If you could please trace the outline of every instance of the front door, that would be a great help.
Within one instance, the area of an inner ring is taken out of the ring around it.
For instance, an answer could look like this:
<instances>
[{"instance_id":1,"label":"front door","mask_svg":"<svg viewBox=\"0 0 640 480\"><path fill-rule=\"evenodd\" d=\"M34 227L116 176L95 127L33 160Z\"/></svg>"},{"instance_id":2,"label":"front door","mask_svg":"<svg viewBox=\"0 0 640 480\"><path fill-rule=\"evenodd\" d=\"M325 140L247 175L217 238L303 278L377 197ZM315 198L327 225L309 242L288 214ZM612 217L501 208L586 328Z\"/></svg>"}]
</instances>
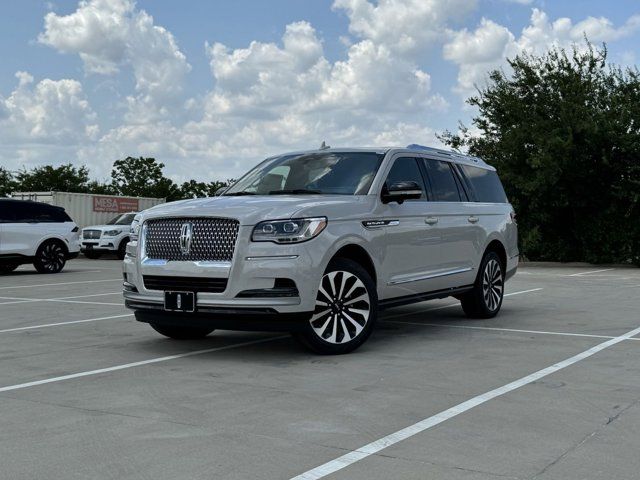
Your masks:
<instances>
[{"instance_id":1,"label":"front door","mask_svg":"<svg viewBox=\"0 0 640 480\"><path fill-rule=\"evenodd\" d=\"M419 199L405 201L401 204L395 203L384 204L380 202L375 213L375 220L385 222L379 227L374 224L371 228L383 228L386 232L382 237L383 246L381 253L382 259L381 292L385 299L418 294L436 289L437 284L432 278L439 262L441 237L437 222L433 222L428 213L428 202L424 177L416 158L408 157L399 157L394 160L385 182L385 186L402 181L415 181L423 191L423 196Z\"/></svg>"}]
</instances>

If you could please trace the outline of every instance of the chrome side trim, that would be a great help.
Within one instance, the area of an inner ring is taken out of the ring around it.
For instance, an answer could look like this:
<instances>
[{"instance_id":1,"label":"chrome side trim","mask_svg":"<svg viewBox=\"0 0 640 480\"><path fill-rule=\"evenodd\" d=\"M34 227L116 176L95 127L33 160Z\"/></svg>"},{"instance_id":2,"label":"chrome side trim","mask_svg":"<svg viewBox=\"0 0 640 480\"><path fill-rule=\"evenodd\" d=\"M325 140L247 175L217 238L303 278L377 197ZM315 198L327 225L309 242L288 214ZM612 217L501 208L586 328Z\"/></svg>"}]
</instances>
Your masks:
<instances>
[{"instance_id":1,"label":"chrome side trim","mask_svg":"<svg viewBox=\"0 0 640 480\"><path fill-rule=\"evenodd\" d=\"M275 255L273 256L251 256L245 257L245 260L249 261L268 260L278 260L291 259L295 259L299 257L299 255Z\"/></svg>"},{"instance_id":2,"label":"chrome side trim","mask_svg":"<svg viewBox=\"0 0 640 480\"><path fill-rule=\"evenodd\" d=\"M408 279L393 280L387 283L389 286L425 280L435 278L452 275L456 274L463 273L473 270L471 267L462 268L449 271L436 273L432 274L423 275L419 277L416 277Z\"/></svg>"}]
</instances>

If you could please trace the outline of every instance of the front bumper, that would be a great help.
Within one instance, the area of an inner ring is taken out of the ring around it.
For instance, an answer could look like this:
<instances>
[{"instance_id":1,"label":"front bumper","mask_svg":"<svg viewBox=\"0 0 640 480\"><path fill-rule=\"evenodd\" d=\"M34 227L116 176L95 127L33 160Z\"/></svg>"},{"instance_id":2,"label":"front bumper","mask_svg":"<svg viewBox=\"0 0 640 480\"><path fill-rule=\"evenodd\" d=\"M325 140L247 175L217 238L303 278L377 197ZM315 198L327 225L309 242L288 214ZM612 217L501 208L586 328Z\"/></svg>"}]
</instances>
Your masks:
<instances>
[{"instance_id":1,"label":"front bumper","mask_svg":"<svg viewBox=\"0 0 640 480\"><path fill-rule=\"evenodd\" d=\"M164 291L145 288L144 276L191 277L227 279L226 289L221 293L198 292L196 308L198 313L216 316L250 314L280 314L312 312L315 308L315 300L320 279L325 268L326 256L319 253L330 250L324 243L332 240L320 236L310 241L298 244L282 245L265 242L252 242L248 240L253 226L240 226L233 262L204 262L151 260L140 257L140 248L136 242L129 243L123 264L125 305L130 309L160 312L164 309ZM278 288L277 279L293 282L298 293L294 296L282 296L277 294ZM274 292L274 296L268 296L270 291Z\"/></svg>"},{"instance_id":2,"label":"front bumper","mask_svg":"<svg viewBox=\"0 0 640 480\"><path fill-rule=\"evenodd\" d=\"M101 252L99 253L113 252L117 250L117 246L118 244L115 239L108 239L104 240L100 240L82 241L80 245L81 252Z\"/></svg>"}]
</instances>

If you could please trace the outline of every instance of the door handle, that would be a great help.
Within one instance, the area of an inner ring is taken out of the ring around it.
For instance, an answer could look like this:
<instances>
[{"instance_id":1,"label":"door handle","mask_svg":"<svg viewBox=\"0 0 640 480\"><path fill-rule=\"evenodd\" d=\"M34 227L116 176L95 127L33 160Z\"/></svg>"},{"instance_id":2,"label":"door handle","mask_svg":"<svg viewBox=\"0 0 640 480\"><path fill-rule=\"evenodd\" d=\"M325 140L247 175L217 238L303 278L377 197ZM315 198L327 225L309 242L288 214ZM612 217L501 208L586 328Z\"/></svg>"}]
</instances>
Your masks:
<instances>
[{"instance_id":1,"label":"door handle","mask_svg":"<svg viewBox=\"0 0 640 480\"><path fill-rule=\"evenodd\" d=\"M476 216L469 216L468 218L468 222L474 224L478 222L479 220L480 219Z\"/></svg>"},{"instance_id":2,"label":"door handle","mask_svg":"<svg viewBox=\"0 0 640 480\"><path fill-rule=\"evenodd\" d=\"M429 217L425 218L425 223L429 225L434 225L438 223L438 218L436 217Z\"/></svg>"}]
</instances>

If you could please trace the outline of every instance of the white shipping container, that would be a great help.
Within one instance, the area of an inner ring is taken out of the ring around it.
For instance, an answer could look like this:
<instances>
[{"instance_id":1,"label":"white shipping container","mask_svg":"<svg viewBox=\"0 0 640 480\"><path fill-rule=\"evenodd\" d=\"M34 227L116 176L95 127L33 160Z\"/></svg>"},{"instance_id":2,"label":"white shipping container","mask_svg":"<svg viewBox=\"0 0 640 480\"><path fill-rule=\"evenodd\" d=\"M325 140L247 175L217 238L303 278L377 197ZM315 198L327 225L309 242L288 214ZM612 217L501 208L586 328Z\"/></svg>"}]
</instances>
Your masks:
<instances>
[{"instance_id":1,"label":"white shipping container","mask_svg":"<svg viewBox=\"0 0 640 480\"><path fill-rule=\"evenodd\" d=\"M131 197L120 196L64 192L13 192L12 198L37 201L62 207L80 228L95 225L105 224L119 214L142 211L158 204L165 203L165 198Z\"/></svg>"}]
</instances>

